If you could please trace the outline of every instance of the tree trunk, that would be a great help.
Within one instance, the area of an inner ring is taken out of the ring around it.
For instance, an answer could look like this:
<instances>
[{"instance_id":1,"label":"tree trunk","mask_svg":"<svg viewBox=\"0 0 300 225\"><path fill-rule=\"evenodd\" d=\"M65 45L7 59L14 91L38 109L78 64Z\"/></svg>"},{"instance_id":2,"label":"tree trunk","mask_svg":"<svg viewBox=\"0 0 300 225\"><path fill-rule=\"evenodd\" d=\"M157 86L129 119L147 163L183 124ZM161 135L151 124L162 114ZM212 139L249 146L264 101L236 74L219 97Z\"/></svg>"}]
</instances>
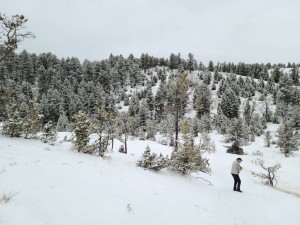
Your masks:
<instances>
[{"instance_id":1,"label":"tree trunk","mask_svg":"<svg viewBox=\"0 0 300 225\"><path fill-rule=\"evenodd\" d=\"M179 125L179 107L177 107L176 110L175 126L175 144L174 151L177 151L178 149L178 141Z\"/></svg>"},{"instance_id":2,"label":"tree trunk","mask_svg":"<svg viewBox=\"0 0 300 225\"><path fill-rule=\"evenodd\" d=\"M127 154L127 135L125 131L124 143L125 147L125 154Z\"/></svg>"}]
</instances>

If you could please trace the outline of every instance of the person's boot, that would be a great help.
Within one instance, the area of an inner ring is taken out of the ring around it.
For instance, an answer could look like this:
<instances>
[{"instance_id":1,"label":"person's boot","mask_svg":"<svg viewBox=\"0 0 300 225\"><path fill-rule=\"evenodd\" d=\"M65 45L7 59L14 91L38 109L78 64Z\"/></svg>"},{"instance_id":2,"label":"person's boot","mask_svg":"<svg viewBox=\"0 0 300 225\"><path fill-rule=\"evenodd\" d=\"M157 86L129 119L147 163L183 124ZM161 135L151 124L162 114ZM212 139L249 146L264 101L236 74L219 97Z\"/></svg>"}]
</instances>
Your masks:
<instances>
[{"instance_id":1,"label":"person's boot","mask_svg":"<svg viewBox=\"0 0 300 225\"><path fill-rule=\"evenodd\" d=\"M239 189L235 190L238 192L242 192L240 193L244 192Z\"/></svg>"}]
</instances>

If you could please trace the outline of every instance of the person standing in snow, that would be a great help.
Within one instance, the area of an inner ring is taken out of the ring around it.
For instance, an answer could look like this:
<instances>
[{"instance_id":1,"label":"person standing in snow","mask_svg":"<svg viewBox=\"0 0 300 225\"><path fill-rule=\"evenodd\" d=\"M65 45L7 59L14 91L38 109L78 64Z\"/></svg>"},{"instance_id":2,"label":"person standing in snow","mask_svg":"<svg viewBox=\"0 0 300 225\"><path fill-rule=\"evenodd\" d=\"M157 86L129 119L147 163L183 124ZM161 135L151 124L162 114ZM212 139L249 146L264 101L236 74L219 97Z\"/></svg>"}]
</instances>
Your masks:
<instances>
[{"instance_id":1,"label":"person standing in snow","mask_svg":"<svg viewBox=\"0 0 300 225\"><path fill-rule=\"evenodd\" d=\"M231 173L234 179L234 184L233 191L235 191L242 192L240 188L241 184L241 180L239 176L239 172L242 170L242 166L241 168L240 164L242 161L242 159L241 158L237 158L232 164L232 166Z\"/></svg>"}]
</instances>

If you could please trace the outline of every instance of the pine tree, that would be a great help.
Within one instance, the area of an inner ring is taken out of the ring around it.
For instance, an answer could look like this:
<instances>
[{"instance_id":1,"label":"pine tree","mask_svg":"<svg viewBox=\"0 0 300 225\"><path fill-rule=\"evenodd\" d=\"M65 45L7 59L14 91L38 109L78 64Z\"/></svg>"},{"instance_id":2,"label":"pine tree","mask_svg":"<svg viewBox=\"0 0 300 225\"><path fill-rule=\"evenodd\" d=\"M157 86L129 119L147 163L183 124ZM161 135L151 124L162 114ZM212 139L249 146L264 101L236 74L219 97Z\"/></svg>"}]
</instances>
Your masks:
<instances>
[{"instance_id":1,"label":"pine tree","mask_svg":"<svg viewBox=\"0 0 300 225\"><path fill-rule=\"evenodd\" d=\"M299 146L299 144L296 139L295 131L289 122L284 122L279 128L277 131L277 136L278 140L277 141L277 145L280 149L285 155L285 157L288 157L293 151L297 151Z\"/></svg>"},{"instance_id":2,"label":"pine tree","mask_svg":"<svg viewBox=\"0 0 300 225\"><path fill-rule=\"evenodd\" d=\"M110 121L111 114L107 112L102 108L99 108L96 113L95 115L95 119L91 125L92 132L97 134L97 138L93 144L92 145L93 151L98 155L102 157L104 157L106 152L108 151L108 148L110 140L110 134L111 136L110 130L114 128L109 129L110 126L113 126L113 124L109 123Z\"/></svg>"},{"instance_id":3,"label":"pine tree","mask_svg":"<svg viewBox=\"0 0 300 225\"><path fill-rule=\"evenodd\" d=\"M39 138L45 143L49 143L50 145L54 145L54 144L57 139L57 132L52 121L50 120L46 125L45 123L45 127L44 125L42 136Z\"/></svg>"},{"instance_id":4,"label":"pine tree","mask_svg":"<svg viewBox=\"0 0 300 225\"><path fill-rule=\"evenodd\" d=\"M197 116L200 120L204 114L209 114L210 112L211 105L212 99L211 91L210 90L206 84L202 84L196 91L195 94L196 100L195 104L197 112Z\"/></svg>"},{"instance_id":5,"label":"pine tree","mask_svg":"<svg viewBox=\"0 0 300 225\"><path fill-rule=\"evenodd\" d=\"M235 118L237 118L239 114L239 105L240 105L238 96L236 96L236 95L231 88L227 88L225 91L225 92L222 97L220 104L222 110L225 116L226 116L230 119Z\"/></svg>"},{"instance_id":6,"label":"pine tree","mask_svg":"<svg viewBox=\"0 0 300 225\"><path fill-rule=\"evenodd\" d=\"M87 152L88 152L87 148L86 148L89 142L89 129L90 123L85 114L81 111L79 111L75 116L74 114L75 123L75 127L74 131L75 135L75 147L77 148L78 152L82 151L86 153Z\"/></svg>"},{"instance_id":7,"label":"pine tree","mask_svg":"<svg viewBox=\"0 0 300 225\"><path fill-rule=\"evenodd\" d=\"M278 83L282 75L282 72L281 72L279 67L275 67L273 71L272 72L272 76L276 84L277 83Z\"/></svg>"},{"instance_id":8,"label":"pine tree","mask_svg":"<svg viewBox=\"0 0 300 225\"><path fill-rule=\"evenodd\" d=\"M141 104L139 108L139 127L144 131L145 131L146 123L147 118L148 120L149 111L147 103L144 99L143 101L142 99Z\"/></svg>"},{"instance_id":9,"label":"pine tree","mask_svg":"<svg viewBox=\"0 0 300 225\"><path fill-rule=\"evenodd\" d=\"M243 154L243 149L239 147L248 140L248 133L245 127L241 118L233 118L235 119L231 119L231 121L226 131L227 133L227 141L231 141L232 142L232 146L227 150L227 153L239 154Z\"/></svg>"},{"instance_id":10,"label":"pine tree","mask_svg":"<svg viewBox=\"0 0 300 225\"><path fill-rule=\"evenodd\" d=\"M218 70L217 69L214 73L214 77L213 75L214 81L213 80L214 84L218 84L220 75L219 74Z\"/></svg>"},{"instance_id":11,"label":"pine tree","mask_svg":"<svg viewBox=\"0 0 300 225\"><path fill-rule=\"evenodd\" d=\"M214 142L212 142L210 137L208 133L204 132L202 133L201 134L201 142L200 146L203 151L209 153L214 153L215 151L215 146Z\"/></svg>"},{"instance_id":12,"label":"pine tree","mask_svg":"<svg viewBox=\"0 0 300 225\"><path fill-rule=\"evenodd\" d=\"M298 105L294 105L293 107L291 119L291 125L296 129L300 129L300 106Z\"/></svg>"},{"instance_id":13,"label":"pine tree","mask_svg":"<svg viewBox=\"0 0 300 225\"><path fill-rule=\"evenodd\" d=\"M254 113L250 121L249 126L251 132L256 135L258 136L262 135L265 128L264 125L265 127L265 120L258 115L260 114Z\"/></svg>"},{"instance_id":14,"label":"pine tree","mask_svg":"<svg viewBox=\"0 0 300 225\"><path fill-rule=\"evenodd\" d=\"M299 86L299 69L295 66L294 66L291 71L291 72L290 76L292 80L294 85L297 86Z\"/></svg>"},{"instance_id":15,"label":"pine tree","mask_svg":"<svg viewBox=\"0 0 300 225\"><path fill-rule=\"evenodd\" d=\"M19 111L17 107L15 105L12 109L12 111L7 121L4 122L3 129L3 134L9 135L12 137L20 137L23 132L23 122L19 115Z\"/></svg>"},{"instance_id":16,"label":"pine tree","mask_svg":"<svg viewBox=\"0 0 300 225\"><path fill-rule=\"evenodd\" d=\"M251 108L249 100L247 100L245 105L244 108L244 120L246 124L247 125L249 126L252 114Z\"/></svg>"},{"instance_id":17,"label":"pine tree","mask_svg":"<svg viewBox=\"0 0 300 225\"><path fill-rule=\"evenodd\" d=\"M265 138L264 136L265 143L267 147L270 147L272 138L273 138L269 130L268 129L265 133Z\"/></svg>"},{"instance_id":18,"label":"pine tree","mask_svg":"<svg viewBox=\"0 0 300 225\"><path fill-rule=\"evenodd\" d=\"M168 157L164 157L160 152L160 154L158 157L157 154L153 152L151 154L151 150L149 146L147 146L146 149L143 154L141 159L137 161L137 166L157 171L162 169L166 167L168 163Z\"/></svg>"},{"instance_id":19,"label":"pine tree","mask_svg":"<svg viewBox=\"0 0 300 225\"><path fill-rule=\"evenodd\" d=\"M67 131L67 126L69 125L69 121L67 117L64 112L62 112L59 117L58 121L57 122L57 128L56 126L57 131L63 132L61 131Z\"/></svg>"},{"instance_id":20,"label":"pine tree","mask_svg":"<svg viewBox=\"0 0 300 225\"><path fill-rule=\"evenodd\" d=\"M190 72L190 73L195 70L195 68L197 64L196 60L194 59L194 55L191 53L188 54L187 68Z\"/></svg>"},{"instance_id":21,"label":"pine tree","mask_svg":"<svg viewBox=\"0 0 300 225\"><path fill-rule=\"evenodd\" d=\"M208 70L212 72L213 70L214 72L214 65L212 61L211 60L209 61Z\"/></svg>"},{"instance_id":22,"label":"pine tree","mask_svg":"<svg viewBox=\"0 0 300 225\"><path fill-rule=\"evenodd\" d=\"M155 135L157 131L156 125L154 121L149 119L146 122L146 132L147 134L146 139L155 140Z\"/></svg>"},{"instance_id":23,"label":"pine tree","mask_svg":"<svg viewBox=\"0 0 300 225\"><path fill-rule=\"evenodd\" d=\"M183 145L179 147L178 151L173 151L170 162L169 167L172 170L180 173L186 175L184 174L189 174L193 172L200 172L209 173L210 169L209 168L208 160L202 157L201 153L200 148L199 146L193 146L193 143L191 142L192 138L190 133L190 129L189 124L187 120L184 120L181 124L180 128L183 135L183 141L184 141Z\"/></svg>"},{"instance_id":24,"label":"pine tree","mask_svg":"<svg viewBox=\"0 0 300 225\"><path fill-rule=\"evenodd\" d=\"M210 133L212 130L211 119L209 115L210 114L207 114L203 115L199 121L199 130L202 134L204 132L206 133Z\"/></svg>"},{"instance_id":25,"label":"pine tree","mask_svg":"<svg viewBox=\"0 0 300 225\"><path fill-rule=\"evenodd\" d=\"M188 88L188 84L187 73L183 73L175 82L171 82L168 88L167 95L167 106L170 112L174 115L175 121L175 152L178 148L178 143L179 125L179 121L180 117L184 114L188 99L188 92L187 94Z\"/></svg>"},{"instance_id":26,"label":"pine tree","mask_svg":"<svg viewBox=\"0 0 300 225\"><path fill-rule=\"evenodd\" d=\"M203 83L209 85L210 85L212 77L211 74L211 72L208 72L208 71L204 73L203 78Z\"/></svg>"},{"instance_id":27,"label":"pine tree","mask_svg":"<svg viewBox=\"0 0 300 225\"><path fill-rule=\"evenodd\" d=\"M28 110L27 114L24 119L23 126L24 124L24 130L25 138L27 138L30 134L30 136L34 136L37 132L39 132L42 126L42 124L41 117L38 115L37 110L35 106L33 101L29 101L28 106Z\"/></svg>"}]
</instances>

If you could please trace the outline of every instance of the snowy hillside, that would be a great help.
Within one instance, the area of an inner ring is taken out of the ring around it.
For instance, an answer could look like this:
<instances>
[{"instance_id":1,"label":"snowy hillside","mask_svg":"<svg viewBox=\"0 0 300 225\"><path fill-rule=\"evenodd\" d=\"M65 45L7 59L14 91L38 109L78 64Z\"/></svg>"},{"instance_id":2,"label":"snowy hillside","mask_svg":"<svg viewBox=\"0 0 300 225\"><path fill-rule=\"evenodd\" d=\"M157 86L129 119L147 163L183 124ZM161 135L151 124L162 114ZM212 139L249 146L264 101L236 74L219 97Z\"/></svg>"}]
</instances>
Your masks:
<instances>
[{"instance_id":1,"label":"snowy hillside","mask_svg":"<svg viewBox=\"0 0 300 225\"><path fill-rule=\"evenodd\" d=\"M81 154L71 151L71 143L66 142L62 143L57 142L54 146L47 145L37 140L18 139L1 136L0 141L1 150L0 155L0 190L2 194L14 195L8 203L0 202L0 224L7 225L64 225L68 224L77 225L85 224L90 225L102 224L111 225L125 224L134 225L170 225L218 224L229 225L300 225L300 219L300 188L299 184L300 176L299 170L300 156L299 152L295 152L293 157L286 159L274 146L264 149L262 137L257 138L256 142L243 148L248 155L242 156L244 169L241 174L243 193L233 192L232 187L233 182L230 173L231 163L238 156L225 153L226 149L221 135L213 133L212 137L216 145L216 152L209 155L212 172L211 176L204 174L194 174L190 176L183 176L164 170L157 172L148 171L136 166L136 162L148 144L153 151L170 155L172 149L154 142L135 140L128 143L128 155L116 152L121 143L116 143L113 152L108 154L111 158L105 159L90 155ZM289 194L263 185L256 179L251 176L250 171L257 169L251 162L255 157L251 153L258 149L264 153L264 159L271 163L279 162L283 165L279 173L278 188L294 194ZM213 186L202 180L200 176L210 181ZM60 141L66 133L60 133ZM271 129L275 130L274 125Z\"/></svg>"}]
</instances>

